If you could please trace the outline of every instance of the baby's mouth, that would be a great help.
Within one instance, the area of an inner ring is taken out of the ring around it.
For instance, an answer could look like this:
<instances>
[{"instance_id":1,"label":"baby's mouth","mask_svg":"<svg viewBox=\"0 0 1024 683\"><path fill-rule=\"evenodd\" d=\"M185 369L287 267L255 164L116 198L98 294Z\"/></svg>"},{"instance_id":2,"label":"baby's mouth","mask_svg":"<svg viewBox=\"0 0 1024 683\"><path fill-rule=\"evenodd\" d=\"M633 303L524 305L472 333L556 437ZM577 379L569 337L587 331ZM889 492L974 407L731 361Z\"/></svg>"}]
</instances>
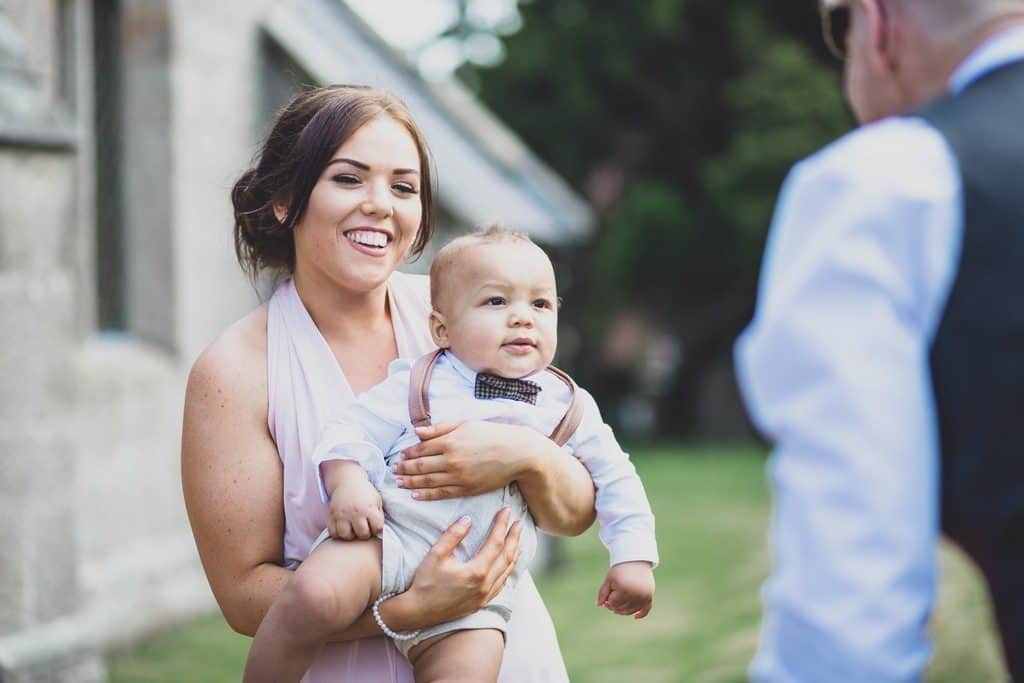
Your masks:
<instances>
[{"instance_id":1,"label":"baby's mouth","mask_svg":"<svg viewBox=\"0 0 1024 683\"><path fill-rule=\"evenodd\" d=\"M522 355L528 354L536 348L536 342L526 338L517 338L504 343L503 347L513 354Z\"/></svg>"}]
</instances>

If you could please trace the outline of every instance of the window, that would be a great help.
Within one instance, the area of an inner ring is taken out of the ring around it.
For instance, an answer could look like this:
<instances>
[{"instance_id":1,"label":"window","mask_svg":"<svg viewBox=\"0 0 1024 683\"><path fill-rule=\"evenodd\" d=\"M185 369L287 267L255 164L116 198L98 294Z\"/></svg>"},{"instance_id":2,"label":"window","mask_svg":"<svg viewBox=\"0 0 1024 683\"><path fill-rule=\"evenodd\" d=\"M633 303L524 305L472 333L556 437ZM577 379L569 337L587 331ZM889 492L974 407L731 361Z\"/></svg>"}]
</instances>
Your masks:
<instances>
[{"instance_id":1,"label":"window","mask_svg":"<svg viewBox=\"0 0 1024 683\"><path fill-rule=\"evenodd\" d=\"M96 213L97 219L94 250L96 261L97 317L99 330L124 332L172 350L175 345L175 306L173 269L171 144L170 19L166 2L150 0L110 0L94 3L94 45Z\"/></svg>"}]
</instances>

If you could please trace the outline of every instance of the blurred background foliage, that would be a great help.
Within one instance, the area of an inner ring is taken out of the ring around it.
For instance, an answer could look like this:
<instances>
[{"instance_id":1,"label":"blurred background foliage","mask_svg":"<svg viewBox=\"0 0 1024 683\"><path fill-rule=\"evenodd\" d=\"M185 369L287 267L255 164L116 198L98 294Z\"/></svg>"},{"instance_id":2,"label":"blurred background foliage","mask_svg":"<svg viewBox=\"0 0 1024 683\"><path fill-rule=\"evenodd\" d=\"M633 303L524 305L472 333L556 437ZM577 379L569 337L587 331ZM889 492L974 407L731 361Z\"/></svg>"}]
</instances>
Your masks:
<instances>
[{"instance_id":1,"label":"blurred background foliage","mask_svg":"<svg viewBox=\"0 0 1024 683\"><path fill-rule=\"evenodd\" d=\"M520 0L515 32L508 34L508 21L495 25L493 33L503 42L503 57L484 67L468 58L456 72L535 151L587 197L600 213L596 238L577 252L561 254L566 323L578 332L575 357L596 359L574 371L598 396L610 421L634 437L738 437L746 430L731 374L731 344L753 312L759 263L776 196L791 164L848 130L852 122L842 101L839 66L822 47L814 3L752 0L654 0L634 3L575 0ZM459 0L460 18L441 37L473 39L488 28L475 18L474 0Z\"/></svg>"}]
</instances>

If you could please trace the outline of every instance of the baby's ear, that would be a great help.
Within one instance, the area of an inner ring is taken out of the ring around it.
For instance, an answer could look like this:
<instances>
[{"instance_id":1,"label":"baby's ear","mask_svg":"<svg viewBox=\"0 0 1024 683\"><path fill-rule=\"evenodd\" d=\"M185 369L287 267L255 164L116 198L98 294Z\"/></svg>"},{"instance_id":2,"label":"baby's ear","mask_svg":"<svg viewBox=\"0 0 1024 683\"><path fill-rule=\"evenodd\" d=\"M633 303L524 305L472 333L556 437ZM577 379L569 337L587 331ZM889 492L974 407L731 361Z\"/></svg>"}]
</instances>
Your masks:
<instances>
[{"instance_id":1,"label":"baby's ear","mask_svg":"<svg viewBox=\"0 0 1024 683\"><path fill-rule=\"evenodd\" d=\"M436 309L431 311L428 322L433 342L440 348L449 348L450 344L448 336L447 324L444 315L439 312Z\"/></svg>"}]
</instances>

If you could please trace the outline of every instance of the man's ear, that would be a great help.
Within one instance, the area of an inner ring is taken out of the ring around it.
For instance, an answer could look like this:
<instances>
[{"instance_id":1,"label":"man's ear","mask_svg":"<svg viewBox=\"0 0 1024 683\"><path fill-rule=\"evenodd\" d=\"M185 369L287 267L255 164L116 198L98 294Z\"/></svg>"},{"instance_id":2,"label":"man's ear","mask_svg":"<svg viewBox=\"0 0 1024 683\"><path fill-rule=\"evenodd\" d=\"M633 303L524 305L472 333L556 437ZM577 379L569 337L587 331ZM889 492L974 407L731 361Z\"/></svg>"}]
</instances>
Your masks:
<instances>
[{"instance_id":1,"label":"man's ear","mask_svg":"<svg viewBox=\"0 0 1024 683\"><path fill-rule=\"evenodd\" d=\"M444 315L436 310L432 310L429 317L428 324L434 344L440 348L449 348L450 344L448 336L447 324Z\"/></svg>"},{"instance_id":2,"label":"man's ear","mask_svg":"<svg viewBox=\"0 0 1024 683\"><path fill-rule=\"evenodd\" d=\"M899 68L900 43L903 39L900 19L893 5L885 0L858 0L868 25L869 37L869 44L871 48L870 59L875 62L876 68L891 75L895 75Z\"/></svg>"}]
</instances>

